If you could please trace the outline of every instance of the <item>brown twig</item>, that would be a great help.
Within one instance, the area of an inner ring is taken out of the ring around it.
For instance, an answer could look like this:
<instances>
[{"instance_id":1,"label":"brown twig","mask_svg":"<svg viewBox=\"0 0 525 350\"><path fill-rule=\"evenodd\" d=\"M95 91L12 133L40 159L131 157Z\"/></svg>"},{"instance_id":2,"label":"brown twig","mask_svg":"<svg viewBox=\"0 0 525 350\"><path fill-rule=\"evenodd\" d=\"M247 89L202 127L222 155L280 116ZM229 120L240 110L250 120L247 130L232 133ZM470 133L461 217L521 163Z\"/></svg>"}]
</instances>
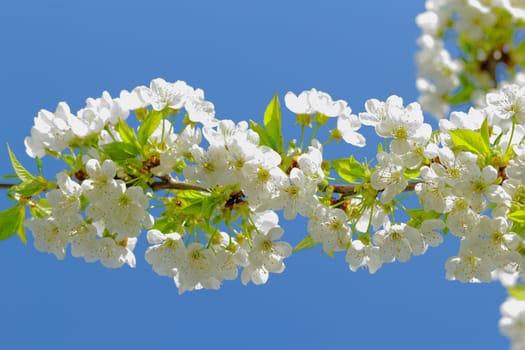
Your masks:
<instances>
[{"instance_id":1,"label":"brown twig","mask_svg":"<svg viewBox=\"0 0 525 350\"><path fill-rule=\"evenodd\" d=\"M336 193L340 194L343 196L348 196L353 195L357 193L357 187L360 185L332 185L333 189L333 192ZM412 182L408 184L404 190L404 192L413 191L415 187L418 182ZM384 190L378 190L378 192L382 192Z\"/></svg>"},{"instance_id":2,"label":"brown twig","mask_svg":"<svg viewBox=\"0 0 525 350\"><path fill-rule=\"evenodd\" d=\"M0 189L8 189L15 185L18 185L16 184L10 184L4 183L0 183Z\"/></svg>"},{"instance_id":3,"label":"brown twig","mask_svg":"<svg viewBox=\"0 0 525 350\"><path fill-rule=\"evenodd\" d=\"M150 184L150 186L153 191L157 191L165 189L182 190L194 190L204 192L211 192L211 190L207 188L197 185L179 182L168 176L166 176L159 178L161 179ZM347 196L355 194L358 186L354 185L332 185L334 194L335 192L344 196ZM406 192L414 190L415 185L419 182L413 182L408 184L404 191ZM0 189L8 189L18 184L0 183ZM378 192L382 192L381 190Z\"/></svg>"},{"instance_id":4,"label":"brown twig","mask_svg":"<svg viewBox=\"0 0 525 350\"><path fill-rule=\"evenodd\" d=\"M168 176L163 176L165 177L161 177L159 181L153 182L150 186L153 191L158 191L163 189L186 190L194 190L204 192L210 192L210 189L200 186L176 181L172 178Z\"/></svg>"}]
</instances>

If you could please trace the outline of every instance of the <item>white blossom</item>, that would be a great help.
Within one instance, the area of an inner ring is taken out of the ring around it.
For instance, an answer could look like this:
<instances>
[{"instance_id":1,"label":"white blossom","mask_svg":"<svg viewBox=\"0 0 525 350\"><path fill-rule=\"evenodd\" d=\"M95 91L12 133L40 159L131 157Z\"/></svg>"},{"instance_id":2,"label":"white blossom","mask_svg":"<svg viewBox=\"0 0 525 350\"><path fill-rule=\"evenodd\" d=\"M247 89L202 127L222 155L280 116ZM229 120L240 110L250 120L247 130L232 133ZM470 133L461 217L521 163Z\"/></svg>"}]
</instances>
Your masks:
<instances>
[{"instance_id":1,"label":"white blossom","mask_svg":"<svg viewBox=\"0 0 525 350\"><path fill-rule=\"evenodd\" d=\"M499 322L500 331L511 339L512 343L511 350L521 350L525 349L525 300L520 300L510 297L502 304L500 309L502 316Z\"/></svg>"}]
</instances>

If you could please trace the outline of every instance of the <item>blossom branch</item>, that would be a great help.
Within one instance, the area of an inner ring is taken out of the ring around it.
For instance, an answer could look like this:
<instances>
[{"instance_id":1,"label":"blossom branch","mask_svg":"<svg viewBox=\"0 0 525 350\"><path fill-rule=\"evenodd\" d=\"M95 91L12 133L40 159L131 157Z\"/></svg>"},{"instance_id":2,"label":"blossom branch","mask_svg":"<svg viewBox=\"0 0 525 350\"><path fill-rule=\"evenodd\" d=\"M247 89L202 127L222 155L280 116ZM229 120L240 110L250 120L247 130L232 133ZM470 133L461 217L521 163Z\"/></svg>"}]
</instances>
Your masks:
<instances>
[{"instance_id":1,"label":"blossom branch","mask_svg":"<svg viewBox=\"0 0 525 350\"><path fill-rule=\"evenodd\" d=\"M349 196L357 193L357 189L359 185L332 185L334 193L338 193L344 196ZM416 188L414 187L420 182L412 182L408 184L404 190L404 192L412 191ZM384 190L380 190L377 192L381 192Z\"/></svg>"},{"instance_id":2,"label":"blossom branch","mask_svg":"<svg viewBox=\"0 0 525 350\"><path fill-rule=\"evenodd\" d=\"M160 181L153 182L150 186L153 191L158 191L164 189L187 190L194 190L204 192L210 192L210 189L200 186L181 182L175 181L172 177L168 176L160 177Z\"/></svg>"},{"instance_id":3,"label":"blossom branch","mask_svg":"<svg viewBox=\"0 0 525 350\"><path fill-rule=\"evenodd\" d=\"M150 184L151 189L156 192L164 189L181 190L194 190L204 192L211 192L210 188L206 188L201 186L177 181L171 177L167 176L162 176L159 181L156 181ZM349 196L357 193L357 189L359 185L331 185L333 188L333 192L340 194L344 196ZM413 182L408 184L404 191L405 192L412 191L415 187L418 182ZM0 183L0 189L8 189L19 184ZM380 189L379 192L383 192Z\"/></svg>"}]
</instances>

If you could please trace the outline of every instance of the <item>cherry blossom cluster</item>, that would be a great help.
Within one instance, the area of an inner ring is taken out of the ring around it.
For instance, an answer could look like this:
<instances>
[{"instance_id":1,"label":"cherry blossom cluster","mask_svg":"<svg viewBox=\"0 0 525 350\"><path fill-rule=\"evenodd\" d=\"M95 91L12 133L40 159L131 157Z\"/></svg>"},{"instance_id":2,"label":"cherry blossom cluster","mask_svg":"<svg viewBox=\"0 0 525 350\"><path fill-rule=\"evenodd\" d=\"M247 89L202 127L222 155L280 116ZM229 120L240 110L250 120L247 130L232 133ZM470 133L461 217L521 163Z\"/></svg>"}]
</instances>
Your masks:
<instances>
[{"instance_id":1,"label":"cherry blossom cluster","mask_svg":"<svg viewBox=\"0 0 525 350\"><path fill-rule=\"evenodd\" d=\"M525 348L525 300L520 300L511 297L504 302L501 306L502 319L500 319L499 326L502 333L509 337L512 343L511 350L520 350Z\"/></svg>"},{"instance_id":2,"label":"cherry blossom cluster","mask_svg":"<svg viewBox=\"0 0 525 350\"><path fill-rule=\"evenodd\" d=\"M80 110L76 114L72 114L68 105L64 102L59 103L54 113L46 110L41 110L35 119L30 136L25 139L26 152L31 157L42 157L48 154L57 156L67 148L73 146L81 146L91 141L90 136L99 136L98 144L109 143L115 136L114 126L121 120L126 120L131 111L149 106L156 111L161 111L166 108L177 110L183 108L187 109L191 122L208 122L214 119L214 105L208 101L204 100L204 92L200 89L194 89L181 80L174 83L169 83L160 78L152 81L150 87L140 86L130 92L123 90L118 98L112 98L108 92L104 92L101 97L96 99L90 98L86 99L86 106Z\"/></svg>"},{"instance_id":3,"label":"cherry blossom cluster","mask_svg":"<svg viewBox=\"0 0 525 350\"><path fill-rule=\"evenodd\" d=\"M65 102L60 102L55 112L41 110L25 143L28 155L39 160L47 154L62 159L69 169L56 175L56 182L31 175L12 157L13 167L22 182L10 189L19 206L28 205L33 216L24 222L33 235L35 248L63 259L69 246L73 256L109 267L136 266L134 249L142 230L147 230L146 260L156 273L174 280L179 292L201 289L218 289L223 281L240 278L243 283L266 284L270 273L284 272L284 262L293 252L319 245L327 255L343 253L352 272L364 267L374 274L384 263L403 262L441 244L446 234L459 239L459 252L445 263L447 279L465 282L488 282L498 278L511 289L525 279L525 88L510 83L487 94L482 108L472 108L467 112L455 112L440 121L438 131L425 122L418 102L405 104L398 95L383 101L368 99L364 112L353 114L347 103L315 89L284 95L285 104L301 127L300 141L291 140L286 147L281 129L281 112L277 96L268 104L264 125L216 119L213 103L205 100L203 91L180 81L172 83L156 78L148 87L141 86L113 98L105 91L100 99L88 99L85 107L73 114ZM382 144L373 162L358 162L353 157L331 160L323 155L325 143L344 141L352 146L363 147L367 142L359 131L362 125L373 127ZM520 345L523 341L515 334L525 330L521 312L515 312L516 302L503 307L502 331ZM292 249L279 222L278 212L289 221L299 215L308 219L303 239ZM317 140L317 131L331 122L335 124L324 144ZM305 141L305 131L311 129L309 140ZM131 128L134 113L138 126ZM418 200L421 208L409 208Z\"/></svg>"},{"instance_id":4,"label":"cherry blossom cluster","mask_svg":"<svg viewBox=\"0 0 525 350\"><path fill-rule=\"evenodd\" d=\"M238 278L238 267L242 267L241 280L244 285L251 281L256 284L263 284L267 282L270 272L279 273L283 271L285 266L282 260L292 254L292 248L287 242L277 241L283 235L284 231L278 224L278 215L271 211L256 212L252 217L253 221L252 230L233 237L224 232L218 232L210 242L210 246L207 250L200 241L186 245L181 235L175 232L166 234L156 230L150 230L147 235L148 241L152 245L147 250L145 256L146 260L159 275L173 278L180 293L197 289L218 289L223 280L232 280ZM248 237L254 237L251 241Z\"/></svg>"},{"instance_id":5,"label":"cherry blossom cluster","mask_svg":"<svg viewBox=\"0 0 525 350\"><path fill-rule=\"evenodd\" d=\"M153 218L147 211L149 207L149 201L141 187L133 186L129 187L121 180L115 180L116 168L114 161L107 160L101 165L97 159L90 159L86 165L88 178L80 185L74 181L64 172L57 174L58 188L50 191L46 194L47 203L49 207L47 216L30 218L26 224L33 234L35 248L40 251L53 253L59 260L65 257L67 247L71 243L71 252L73 256L84 258L86 262L100 261L104 266L112 268L121 267L124 263L134 268L136 261L133 251L139 235L144 227L150 227L153 223ZM85 209L85 218L81 214L81 197L89 201L89 205Z\"/></svg>"},{"instance_id":6,"label":"cherry blossom cluster","mask_svg":"<svg viewBox=\"0 0 525 350\"><path fill-rule=\"evenodd\" d=\"M515 67L523 64L525 55L514 33L525 28L525 9L521 1L503 0L491 0L487 1L473 0L426 0L426 12L417 16L416 21L422 32L418 40L420 50L415 57L418 70L417 86L420 93L419 101L423 108L439 118L444 117L448 112L450 104L459 104L482 99L483 93L496 87L499 82L514 77Z\"/></svg>"},{"instance_id":7,"label":"cherry blossom cluster","mask_svg":"<svg viewBox=\"0 0 525 350\"><path fill-rule=\"evenodd\" d=\"M466 282L489 281L497 269L514 273L523 272L520 251L523 247L522 237L512 231L511 206L522 187L521 158L512 159L511 155L525 153L520 142L524 134L523 89L511 84L487 97L487 106L482 110L471 109L468 113L454 112L449 120L441 120L439 137L432 137L431 125L424 123L420 105L414 102L404 107L401 97L392 96L384 102L372 99L365 104L366 111L355 116L345 101L332 99L328 94L313 89L296 95L290 92L285 97L286 106L304 122L306 115L323 124L327 121L320 117L337 118L336 135L354 145L364 146L364 137L357 132L361 124L374 127L378 136L389 141L387 148L378 153L375 165L350 196L329 197L319 189L327 188L327 169L323 167L323 146L314 138L303 150L294 145L281 153L260 143L260 135L243 122L215 119L209 102L204 101L202 90L195 90L183 82L169 83L156 78L149 87L139 87L114 99L98 100L103 107L91 108L89 123L83 117L89 114L83 108L76 116L65 113L68 106L61 102L51 121L68 121L61 127L43 129L41 122L49 112L41 111L35 121L32 136L26 139L29 155L56 153L87 140L94 125L102 125L95 144L91 141L86 143L89 147L75 155L80 168L58 175L58 188L47 193L48 216L28 221L38 249L52 252L63 259L67 245L71 242L73 255L86 257L89 261L97 260L91 241L99 243L111 238L116 246L127 247L126 254L116 255L116 260L130 263L135 239L143 229L154 225L145 191L151 190L155 178L183 178L181 182L200 186L204 189L226 188L228 199L222 205L241 221L238 228L227 233L193 224L179 224L185 220L234 220L212 210L207 217L168 212L164 214L182 218L171 226L179 230L173 234L188 238L202 250L237 252L237 237L252 244L255 236L245 234L252 229L255 218L269 211L283 211L284 218L293 219L298 214L309 218L307 232L313 243L320 243L327 254L345 250L351 270L367 265L373 273L384 263L407 260L442 242L441 232L445 229L461 239L460 253L447 262L447 278ZM126 105L139 109L151 106L152 111L182 108L188 100L195 106L195 91L209 113L204 119L201 108L197 119L188 113L189 122L178 135L171 120L162 119L148 137L149 153L141 164L156 158L156 163L140 170L150 172L149 177L140 181L125 163L116 164L105 151L104 145L123 138L123 127L118 123L131 113L121 106ZM456 146L450 134L453 129L480 131L484 121L491 132L489 146L497 150L492 154L477 154ZM417 179L414 189L426 214L407 223L391 221L400 197L409 185L410 178ZM51 137L59 131L64 135L72 134L67 145L59 146L48 141L67 138ZM212 245L213 238L229 235L228 245ZM80 120L85 126L83 134L75 131ZM166 201L175 202L181 198L175 194ZM93 106L97 100L88 99L88 106ZM269 230L256 230L263 236ZM79 183L74 182L68 175L74 175ZM65 200L76 203L67 206ZM196 128L195 120L203 125ZM82 235L75 232L96 233Z\"/></svg>"}]
</instances>

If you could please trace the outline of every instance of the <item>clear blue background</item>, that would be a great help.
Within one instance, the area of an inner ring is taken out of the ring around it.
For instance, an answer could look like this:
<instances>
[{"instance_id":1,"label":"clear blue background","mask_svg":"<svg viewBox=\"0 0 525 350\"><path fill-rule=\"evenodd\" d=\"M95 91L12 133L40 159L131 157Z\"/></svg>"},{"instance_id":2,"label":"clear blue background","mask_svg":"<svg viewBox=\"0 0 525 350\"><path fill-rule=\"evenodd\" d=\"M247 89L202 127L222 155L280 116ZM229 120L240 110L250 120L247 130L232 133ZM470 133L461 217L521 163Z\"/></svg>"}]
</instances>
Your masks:
<instances>
[{"instance_id":1,"label":"clear blue background","mask_svg":"<svg viewBox=\"0 0 525 350\"><path fill-rule=\"evenodd\" d=\"M424 9L423 1L407 0L333 1L249 1L243 0L127 1L3 0L0 6L0 141L11 145L25 165L34 170L34 162L24 155L23 138L28 134L39 108L54 110L58 101L67 101L75 111L82 106L86 97L98 97L104 89L116 96L120 90L148 84L152 78L162 77L169 81L182 80L205 90L207 98L215 103L218 118L262 120L262 112L274 93L315 88L329 92L334 98L347 100L355 112L362 111L365 99L399 94L408 102L417 99L414 59L418 31L413 18ZM352 274L341 255L331 259L316 249L298 253L287 260L286 272L271 276L268 285L243 287L239 281L227 281L219 291L196 291L179 296L172 280L157 276L143 260L144 242L136 249L138 267L112 270L68 256L63 262L33 249L31 237L26 247L16 238L0 243L0 349L124 349L167 348L292 349L335 348L362 349L507 349L508 341L498 333L499 305L507 296L500 285L466 285L445 281L444 261L457 250L457 241L449 236L446 244L406 263L388 264L374 276L363 270ZM289 242L297 242L305 231L304 221L283 222ZM0 152L0 173L11 173L6 150ZM363 155L362 151L340 144L337 153ZM5 199L0 200L1 209L12 205ZM51 175L59 169L45 168ZM287 133L287 137L297 137L298 133ZM367 152L376 149L372 143Z\"/></svg>"}]
</instances>

